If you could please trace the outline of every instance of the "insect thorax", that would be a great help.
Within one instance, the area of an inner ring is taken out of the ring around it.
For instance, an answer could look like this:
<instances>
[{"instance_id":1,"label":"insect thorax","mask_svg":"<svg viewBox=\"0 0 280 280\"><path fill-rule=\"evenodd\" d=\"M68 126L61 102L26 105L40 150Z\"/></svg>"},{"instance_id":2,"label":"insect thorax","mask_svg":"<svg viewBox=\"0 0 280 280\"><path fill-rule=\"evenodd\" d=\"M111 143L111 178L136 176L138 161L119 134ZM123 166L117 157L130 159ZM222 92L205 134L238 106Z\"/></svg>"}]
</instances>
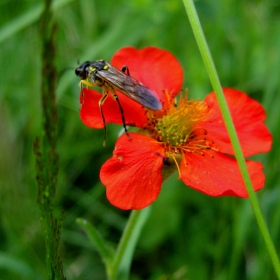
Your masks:
<instances>
[{"instance_id":1,"label":"insect thorax","mask_svg":"<svg viewBox=\"0 0 280 280\"><path fill-rule=\"evenodd\" d=\"M105 70L106 72L109 68L109 65L107 64L105 60L97 60L99 61L92 62L88 68L88 74L87 79L91 82L95 84L97 86L101 87L104 85L104 81L102 78L98 77L98 72L103 71Z\"/></svg>"}]
</instances>

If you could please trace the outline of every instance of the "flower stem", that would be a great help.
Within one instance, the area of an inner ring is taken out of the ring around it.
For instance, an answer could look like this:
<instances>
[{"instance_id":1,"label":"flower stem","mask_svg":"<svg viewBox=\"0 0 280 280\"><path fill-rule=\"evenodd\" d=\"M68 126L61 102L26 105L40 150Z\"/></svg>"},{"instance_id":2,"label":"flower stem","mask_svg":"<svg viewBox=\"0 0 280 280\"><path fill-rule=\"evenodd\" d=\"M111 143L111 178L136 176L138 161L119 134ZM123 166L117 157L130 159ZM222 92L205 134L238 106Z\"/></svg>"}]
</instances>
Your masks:
<instances>
[{"instance_id":1,"label":"flower stem","mask_svg":"<svg viewBox=\"0 0 280 280\"><path fill-rule=\"evenodd\" d=\"M131 213L125 229L122 236L117 249L111 269L109 272L109 280L124 279L128 279L128 276L134 250L137 242L140 236L141 231L150 213L150 206L140 211L135 211L134 209Z\"/></svg>"},{"instance_id":2,"label":"flower stem","mask_svg":"<svg viewBox=\"0 0 280 280\"><path fill-rule=\"evenodd\" d=\"M260 230L263 236L266 246L271 258L277 276L280 280L280 265L278 257L274 246L269 233L268 229L258 202L257 197L254 191L246 165L246 164L239 141L237 135L229 110L225 99L216 69L203 32L195 7L192 0L183 0L190 23L199 48L207 71L212 85L217 97L218 102L231 140L237 160L246 188L248 192L250 201L258 224Z\"/></svg>"}]
</instances>

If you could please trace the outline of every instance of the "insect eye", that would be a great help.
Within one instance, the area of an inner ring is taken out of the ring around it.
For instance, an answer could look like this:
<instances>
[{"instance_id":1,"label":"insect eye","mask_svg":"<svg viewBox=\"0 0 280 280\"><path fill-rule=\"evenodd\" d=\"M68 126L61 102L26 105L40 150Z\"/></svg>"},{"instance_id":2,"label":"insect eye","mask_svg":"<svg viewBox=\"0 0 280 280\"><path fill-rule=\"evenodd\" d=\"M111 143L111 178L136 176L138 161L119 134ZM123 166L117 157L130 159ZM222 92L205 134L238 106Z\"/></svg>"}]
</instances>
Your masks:
<instances>
[{"instance_id":1,"label":"insect eye","mask_svg":"<svg viewBox=\"0 0 280 280\"><path fill-rule=\"evenodd\" d=\"M81 70L82 69L76 68L75 70L75 74L78 76L80 76Z\"/></svg>"},{"instance_id":2,"label":"insect eye","mask_svg":"<svg viewBox=\"0 0 280 280\"><path fill-rule=\"evenodd\" d=\"M80 67L79 67L75 69L75 74L78 76L82 77L84 73L84 69Z\"/></svg>"},{"instance_id":3,"label":"insect eye","mask_svg":"<svg viewBox=\"0 0 280 280\"><path fill-rule=\"evenodd\" d=\"M79 68L75 69L75 74L81 78L82 79L86 79L87 75L87 72L84 67L77 67Z\"/></svg>"}]
</instances>

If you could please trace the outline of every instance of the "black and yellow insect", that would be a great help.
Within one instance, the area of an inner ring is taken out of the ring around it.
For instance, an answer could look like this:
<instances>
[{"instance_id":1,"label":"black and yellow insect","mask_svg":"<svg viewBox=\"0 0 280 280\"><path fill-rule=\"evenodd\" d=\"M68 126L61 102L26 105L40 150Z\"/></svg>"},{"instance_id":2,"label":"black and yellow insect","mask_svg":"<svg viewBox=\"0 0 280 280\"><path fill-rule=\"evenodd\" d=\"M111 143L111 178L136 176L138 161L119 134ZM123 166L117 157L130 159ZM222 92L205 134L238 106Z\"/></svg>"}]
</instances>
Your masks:
<instances>
[{"instance_id":1,"label":"black and yellow insect","mask_svg":"<svg viewBox=\"0 0 280 280\"><path fill-rule=\"evenodd\" d=\"M124 112L117 95L116 92L120 92L139 103L145 107L154 110L158 110L162 109L162 105L160 101L154 92L142 83L134 78L130 76L128 68L125 66L120 70L111 65L104 60L99 60L93 62L87 61L81 64L75 71L76 75L81 78L81 85L92 86L97 86L102 88L102 93L103 95L99 101L99 105L104 125L105 131L105 138L106 136L106 121L103 112L102 107L109 93L112 93L119 106L122 118L123 125L126 133L128 134L125 122Z\"/></svg>"}]
</instances>

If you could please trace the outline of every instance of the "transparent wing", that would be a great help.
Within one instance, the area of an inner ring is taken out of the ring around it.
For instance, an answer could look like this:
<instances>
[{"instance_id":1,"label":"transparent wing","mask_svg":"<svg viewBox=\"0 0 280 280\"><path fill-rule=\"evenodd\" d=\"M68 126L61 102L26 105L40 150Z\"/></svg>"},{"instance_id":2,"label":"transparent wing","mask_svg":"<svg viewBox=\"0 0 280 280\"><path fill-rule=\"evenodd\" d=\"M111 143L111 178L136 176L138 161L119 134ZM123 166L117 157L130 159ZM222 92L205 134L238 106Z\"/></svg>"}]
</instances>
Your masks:
<instances>
[{"instance_id":1,"label":"transparent wing","mask_svg":"<svg viewBox=\"0 0 280 280\"><path fill-rule=\"evenodd\" d=\"M109 68L104 70L97 71L96 76L101 79L107 82L108 85L116 91L118 91L146 107L153 110L158 110L162 109L162 105L157 97L156 93L137 80L118 69L108 64Z\"/></svg>"}]
</instances>

